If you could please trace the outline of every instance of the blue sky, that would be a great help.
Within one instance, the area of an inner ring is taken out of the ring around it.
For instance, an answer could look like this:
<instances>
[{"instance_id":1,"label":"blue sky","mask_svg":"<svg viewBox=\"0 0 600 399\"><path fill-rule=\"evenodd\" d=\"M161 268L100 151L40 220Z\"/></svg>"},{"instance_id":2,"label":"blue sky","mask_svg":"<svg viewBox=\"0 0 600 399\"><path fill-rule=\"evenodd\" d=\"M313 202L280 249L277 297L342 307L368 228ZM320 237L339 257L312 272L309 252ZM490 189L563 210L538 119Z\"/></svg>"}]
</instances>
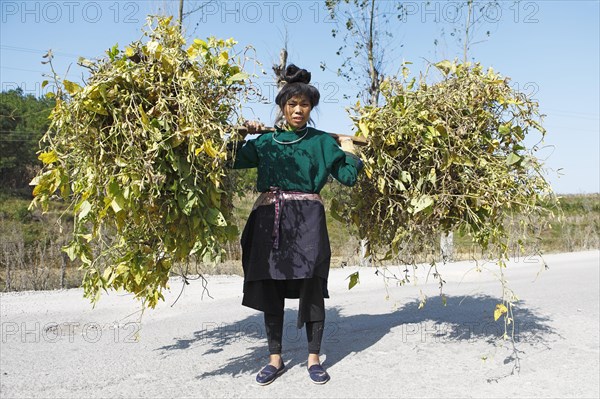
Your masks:
<instances>
[{"instance_id":1,"label":"blue sky","mask_svg":"<svg viewBox=\"0 0 600 399\"><path fill-rule=\"evenodd\" d=\"M514 86L539 101L541 111L547 115L544 124L548 131L542 156L546 158L547 176L557 193L600 193L600 98L599 28L600 10L598 1L500 1L500 7L477 3L475 15L482 23L477 25L469 57L511 78ZM52 48L56 55L54 63L58 73L64 76L70 64L68 79L81 82L86 71L75 65L79 56L92 58L102 56L105 50L117 43L121 48L139 38L147 14L163 12L176 13L178 1L4 1L0 2L0 81L2 91L20 86L27 93L42 95L41 83L49 68L41 63L44 52ZM342 44L341 37L333 38L330 33L336 23L328 21L324 1L304 0L300 1L216 1L189 17L184 24L188 37L234 37L242 47L251 44L268 74L272 64L277 62L286 34L290 61L310 70L322 94L322 100L314 117L318 129L350 134L351 124L345 109L357 100L345 99L344 94L353 96L358 88L335 74L341 60L336 51ZM426 62L462 56L462 48L449 33L467 17L459 1L404 1L407 13L403 19L393 19L387 27L392 36L384 45L386 51L385 74L395 74L403 60L413 62L411 68L414 74L424 70ZM244 115L271 124L274 116L274 106L253 102L246 105ZM264 94L272 101L275 95L269 75L257 82ZM188 10L205 2L185 0ZM391 11L395 2L382 2L382 8ZM323 72L318 66L324 61L329 68Z\"/></svg>"}]
</instances>

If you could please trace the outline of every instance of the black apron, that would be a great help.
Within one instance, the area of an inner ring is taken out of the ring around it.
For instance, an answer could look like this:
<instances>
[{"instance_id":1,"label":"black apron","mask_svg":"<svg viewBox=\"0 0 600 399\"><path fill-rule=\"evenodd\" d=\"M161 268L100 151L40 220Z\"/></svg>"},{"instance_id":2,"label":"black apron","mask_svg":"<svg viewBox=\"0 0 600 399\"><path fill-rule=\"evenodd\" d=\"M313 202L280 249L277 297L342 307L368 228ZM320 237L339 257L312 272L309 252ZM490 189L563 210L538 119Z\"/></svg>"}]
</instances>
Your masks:
<instances>
[{"instance_id":1,"label":"black apron","mask_svg":"<svg viewBox=\"0 0 600 399\"><path fill-rule=\"evenodd\" d=\"M283 312L285 298L300 298L297 325L300 329L305 322L325 320L324 298L329 298L327 286L331 254L325 214L322 202L313 200L288 200L283 203L255 206L249 217L241 237L242 254L242 263L244 274L243 305L268 313L279 314ZM277 212L279 215L278 226L275 222Z\"/></svg>"}]
</instances>

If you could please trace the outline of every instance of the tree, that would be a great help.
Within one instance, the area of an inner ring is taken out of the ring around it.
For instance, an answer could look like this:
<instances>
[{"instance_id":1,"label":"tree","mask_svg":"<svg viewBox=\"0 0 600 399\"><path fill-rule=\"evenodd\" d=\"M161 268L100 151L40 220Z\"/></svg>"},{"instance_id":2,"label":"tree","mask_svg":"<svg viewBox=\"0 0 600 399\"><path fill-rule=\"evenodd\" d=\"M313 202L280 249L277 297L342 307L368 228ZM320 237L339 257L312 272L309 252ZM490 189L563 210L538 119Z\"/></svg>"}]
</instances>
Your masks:
<instances>
[{"instance_id":1,"label":"tree","mask_svg":"<svg viewBox=\"0 0 600 399\"><path fill-rule=\"evenodd\" d=\"M336 53L340 55L351 49L352 55L346 55L342 64L338 69L338 75L342 76L349 81L355 81L360 89L356 97L363 98L369 106L378 106L382 82L384 75L382 71L385 57L385 51L382 42L383 37L390 36L389 32L381 30L383 25L387 24L388 20L384 11L382 14L377 0L326 0L326 6L332 19L342 18L345 26L346 32L343 38L343 44ZM368 240L360 239L360 256L362 264L370 264L370 248ZM335 189L338 193L338 197L348 198L348 190L339 184ZM340 33L338 29L333 29L331 34L335 37ZM322 68L326 69L326 65L322 62Z\"/></svg>"},{"instance_id":2,"label":"tree","mask_svg":"<svg viewBox=\"0 0 600 399\"><path fill-rule=\"evenodd\" d=\"M342 65L337 70L338 74L350 81L356 81L361 89L357 95L364 98L369 105L377 105L379 100L380 86L383 79L382 70L385 56L384 43L384 37L390 36L388 31L382 29L388 21L386 12L381 12L379 3L375 0L326 0L326 6L332 19L342 18L346 31L343 40L343 45L337 50L337 55L345 54ZM337 37L340 33L340 29L332 29L332 36ZM326 69L326 65L322 62L322 68ZM385 6L389 6L389 2L384 2ZM346 54L350 50L350 55Z\"/></svg>"},{"instance_id":3,"label":"tree","mask_svg":"<svg viewBox=\"0 0 600 399\"><path fill-rule=\"evenodd\" d=\"M39 141L49 126L48 116L54 104L53 99L43 98L35 98L32 94L24 95L21 88L0 93L0 183L5 188L11 189L28 190L28 185L35 173L38 163L36 152L39 148Z\"/></svg>"}]
</instances>

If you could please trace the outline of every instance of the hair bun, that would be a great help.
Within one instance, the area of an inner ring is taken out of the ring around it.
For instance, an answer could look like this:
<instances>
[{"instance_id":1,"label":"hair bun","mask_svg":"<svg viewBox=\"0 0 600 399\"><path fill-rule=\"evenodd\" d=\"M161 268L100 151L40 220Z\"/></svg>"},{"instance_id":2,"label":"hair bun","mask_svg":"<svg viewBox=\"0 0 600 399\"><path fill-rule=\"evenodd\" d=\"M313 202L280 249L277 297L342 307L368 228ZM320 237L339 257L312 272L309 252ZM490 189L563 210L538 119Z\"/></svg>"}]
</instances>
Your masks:
<instances>
[{"instance_id":1,"label":"hair bun","mask_svg":"<svg viewBox=\"0 0 600 399\"><path fill-rule=\"evenodd\" d=\"M285 82L290 83L294 83L299 82L307 84L310 83L311 77L311 73L305 69L301 69L294 64L290 64L286 69L284 78Z\"/></svg>"}]
</instances>

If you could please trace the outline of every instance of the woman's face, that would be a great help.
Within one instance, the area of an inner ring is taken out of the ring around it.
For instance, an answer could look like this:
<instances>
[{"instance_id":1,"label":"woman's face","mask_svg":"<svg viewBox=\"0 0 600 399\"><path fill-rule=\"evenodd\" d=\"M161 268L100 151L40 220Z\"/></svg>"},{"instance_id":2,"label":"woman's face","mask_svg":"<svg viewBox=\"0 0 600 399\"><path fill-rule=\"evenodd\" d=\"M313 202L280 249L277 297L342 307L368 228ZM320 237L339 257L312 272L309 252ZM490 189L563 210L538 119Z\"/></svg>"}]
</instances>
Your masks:
<instances>
[{"instance_id":1,"label":"woman's face","mask_svg":"<svg viewBox=\"0 0 600 399\"><path fill-rule=\"evenodd\" d=\"M310 118L311 104L309 100L306 96L301 95L290 98L284 106L283 113L286 120L290 127L297 129L302 127L307 124Z\"/></svg>"}]
</instances>

